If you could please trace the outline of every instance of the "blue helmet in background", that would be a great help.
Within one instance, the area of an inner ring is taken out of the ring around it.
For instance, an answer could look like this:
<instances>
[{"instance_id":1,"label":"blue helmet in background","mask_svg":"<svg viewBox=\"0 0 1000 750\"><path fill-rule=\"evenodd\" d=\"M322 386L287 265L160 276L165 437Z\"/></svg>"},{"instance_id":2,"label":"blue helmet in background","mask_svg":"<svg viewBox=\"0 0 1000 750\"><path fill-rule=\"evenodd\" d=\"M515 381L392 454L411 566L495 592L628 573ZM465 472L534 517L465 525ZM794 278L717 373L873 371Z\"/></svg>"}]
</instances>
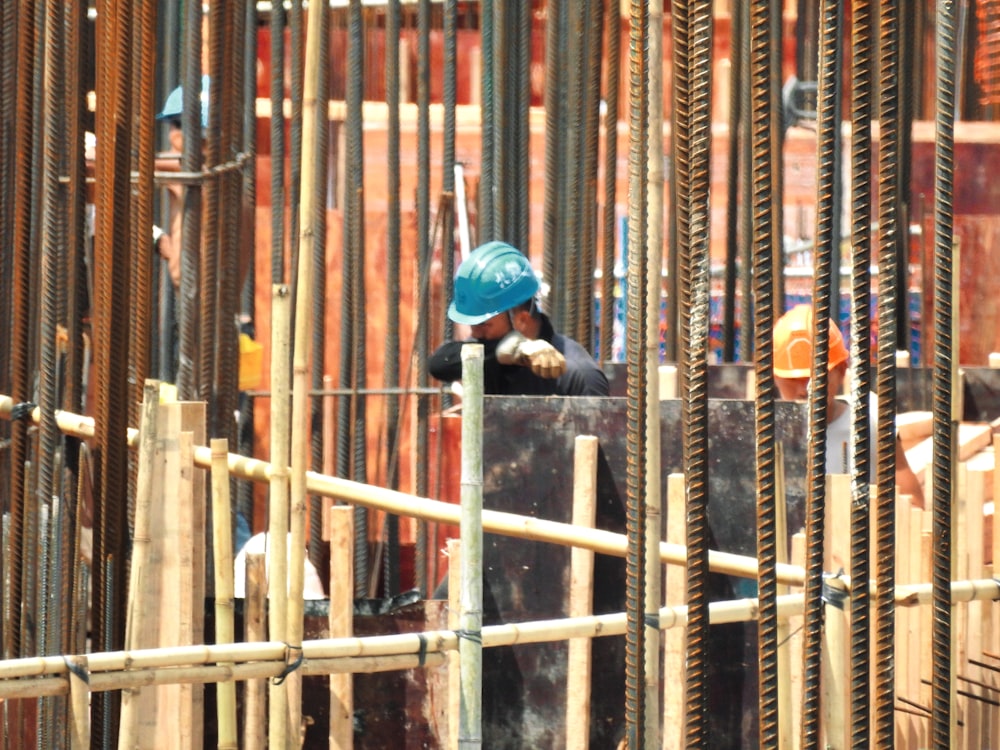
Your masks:
<instances>
[{"instance_id":1,"label":"blue helmet in background","mask_svg":"<svg viewBox=\"0 0 1000 750\"><path fill-rule=\"evenodd\" d=\"M458 268L454 284L454 297L448 309L448 316L452 321L469 325L477 325L491 318L533 298L541 287L536 275L525 255L509 244L498 241L491 241L475 249Z\"/></svg>"},{"instance_id":2,"label":"blue helmet in background","mask_svg":"<svg viewBox=\"0 0 1000 750\"><path fill-rule=\"evenodd\" d=\"M162 110L156 116L156 120L177 119L181 117L183 110L183 86L177 86L167 97ZM201 103L201 124L203 129L208 126L210 76L204 74L202 78Z\"/></svg>"}]
</instances>

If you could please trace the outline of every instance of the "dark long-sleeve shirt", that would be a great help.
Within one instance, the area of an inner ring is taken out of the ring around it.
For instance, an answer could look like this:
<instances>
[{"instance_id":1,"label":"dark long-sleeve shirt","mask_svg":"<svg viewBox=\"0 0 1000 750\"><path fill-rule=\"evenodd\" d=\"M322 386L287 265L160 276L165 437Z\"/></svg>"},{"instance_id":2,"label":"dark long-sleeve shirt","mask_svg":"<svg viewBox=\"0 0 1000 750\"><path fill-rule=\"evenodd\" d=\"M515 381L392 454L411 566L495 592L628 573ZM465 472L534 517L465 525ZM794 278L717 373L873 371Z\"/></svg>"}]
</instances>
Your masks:
<instances>
[{"instance_id":1,"label":"dark long-sleeve shirt","mask_svg":"<svg viewBox=\"0 0 1000 750\"><path fill-rule=\"evenodd\" d=\"M491 395L568 395L609 396L609 386L606 376L588 352L577 341L556 332L547 316L541 314L540 338L548 342L563 355L566 361L566 372L557 379L548 379L535 375L528 367L500 364L496 358L496 349L499 341L489 341L473 340L448 342L439 347L428 359L428 370L431 376L445 382L460 381L462 373L461 350L465 343L482 343L484 347L484 393Z\"/></svg>"}]
</instances>

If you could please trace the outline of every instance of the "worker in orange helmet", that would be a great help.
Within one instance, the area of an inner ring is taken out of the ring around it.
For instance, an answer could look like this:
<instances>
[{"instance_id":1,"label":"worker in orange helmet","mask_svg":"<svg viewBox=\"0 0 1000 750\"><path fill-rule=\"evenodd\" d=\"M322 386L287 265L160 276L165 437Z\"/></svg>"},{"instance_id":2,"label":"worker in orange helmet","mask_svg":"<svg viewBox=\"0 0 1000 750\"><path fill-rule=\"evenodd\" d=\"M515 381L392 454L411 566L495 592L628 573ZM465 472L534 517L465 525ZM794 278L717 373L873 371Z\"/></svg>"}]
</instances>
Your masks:
<instances>
[{"instance_id":1,"label":"worker in orange helmet","mask_svg":"<svg viewBox=\"0 0 1000 750\"><path fill-rule=\"evenodd\" d=\"M776 323L773 334L773 372L775 384L782 399L803 400L808 397L813 355L813 310L811 305L799 304L788 311ZM826 438L826 473L849 473L849 455L847 448L850 440L851 413L849 400L841 395L847 371L849 354L840 331L831 319L828 326L829 334L828 386ZM924 508L923 492L919 480L909 465L901 441L896 437L896 486L901 493L910 496L913 507ZM875 467L877 406L873 392L871 411L872 461L873 473Z\"/></svg>"}]
</instances>

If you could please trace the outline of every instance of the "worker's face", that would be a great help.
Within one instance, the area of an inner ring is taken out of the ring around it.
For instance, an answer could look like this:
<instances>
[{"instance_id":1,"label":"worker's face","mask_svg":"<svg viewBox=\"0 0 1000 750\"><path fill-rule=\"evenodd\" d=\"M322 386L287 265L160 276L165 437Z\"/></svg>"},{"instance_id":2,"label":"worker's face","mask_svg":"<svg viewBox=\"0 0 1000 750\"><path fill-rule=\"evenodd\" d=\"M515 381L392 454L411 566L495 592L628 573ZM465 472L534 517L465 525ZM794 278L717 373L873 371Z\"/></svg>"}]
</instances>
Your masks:
<instances>
[{"instance_id":1,"label":"worker's face","mask_svg":"<svg viewBox=\"0 0 1000 750\"><path fill-rule=\"evenodd\" d=\"M788 378L774 375L774 382L782 400L807 400L809 396L809 390L810 378ZM836 397L842 392L847 366L847 362L842 362L829 371L827 384L828 400L827 404L828 414L831 414Z\"/></svg>"},{"instance_id":2,"label":"worker's face","mask_svg":"<svg viewBox=\"0 0 1000 750\"><path fill-rule=\"evenodd\" d=\"M172 150L179 153L183 153L183 144L184 140L182 131L179 122L172 122L171 125L168 137L171 149Z\"/></svg>"},{"instance_id":3,"label":"worker's face","mask_svg":"<svg viewBox=\"0 0 1000 750\"><path fill-rule=\"evenodd\" d=\"M510 318L506 312L494 316L479 324L471 326L471 336L479 340L490 341L498 340L512 330Z\"/></svg>"}]
</instances>

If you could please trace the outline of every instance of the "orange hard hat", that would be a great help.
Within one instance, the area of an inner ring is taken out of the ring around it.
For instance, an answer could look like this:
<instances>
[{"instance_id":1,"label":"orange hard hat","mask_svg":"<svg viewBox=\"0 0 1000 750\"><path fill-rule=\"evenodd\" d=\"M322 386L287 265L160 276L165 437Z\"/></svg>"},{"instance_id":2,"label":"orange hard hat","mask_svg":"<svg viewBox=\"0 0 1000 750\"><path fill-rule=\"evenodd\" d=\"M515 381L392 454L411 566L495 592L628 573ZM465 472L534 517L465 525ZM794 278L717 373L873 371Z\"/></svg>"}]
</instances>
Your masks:
<instances>
[{"instance_id":1,"label":"orange hard hat","mask_svg":"<svg viewBox=\"0 0 1000 750\"><path fill-rule=\"evenodd\" d=\"M787 378L797 378L810 377L811 373L813 353L813 311L811 305L799 304L790 309L776 323L773 334L773 355L774 361L773 372L775 376ZM828 369L832 369L849 358L840 329L830 319L829 324L829 354Z\"/></svg>"}]
</instances>

